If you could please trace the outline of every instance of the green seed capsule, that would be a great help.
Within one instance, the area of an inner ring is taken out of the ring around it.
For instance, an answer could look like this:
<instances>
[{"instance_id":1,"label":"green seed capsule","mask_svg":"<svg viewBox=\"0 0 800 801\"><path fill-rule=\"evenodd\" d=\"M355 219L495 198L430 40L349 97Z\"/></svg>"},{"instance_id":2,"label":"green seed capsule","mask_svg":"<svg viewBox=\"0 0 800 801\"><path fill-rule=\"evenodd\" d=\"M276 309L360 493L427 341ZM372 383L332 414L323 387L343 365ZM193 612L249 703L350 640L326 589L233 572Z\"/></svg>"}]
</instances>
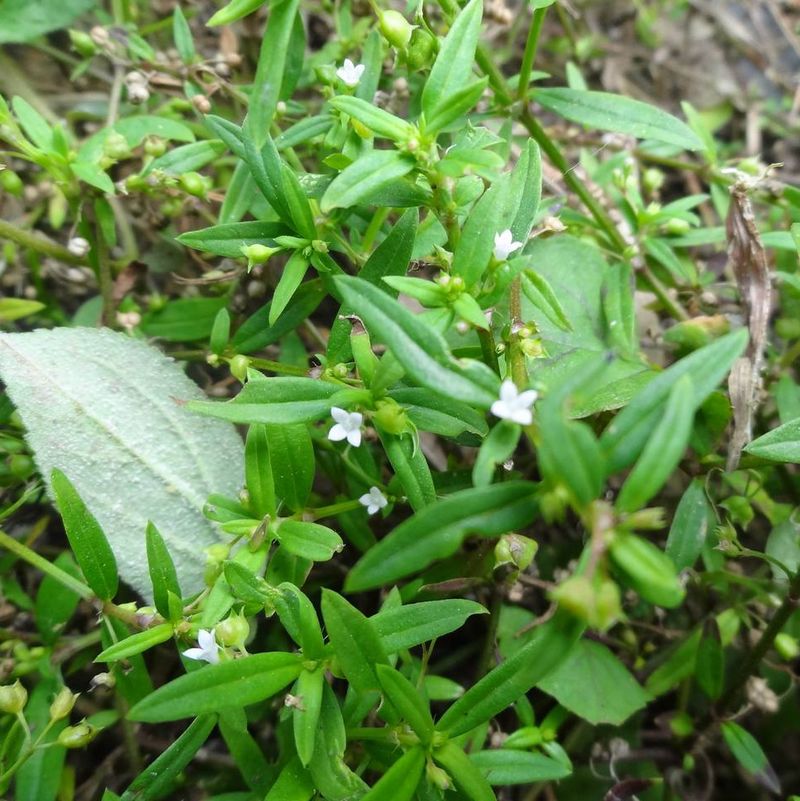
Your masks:
<instances>
[{"instance_id":1,"label":"green seed capsule","mask_svg":"<svg viewBox=\"0 0 800 801\"><path fill-rule=\"evenodd\" d=\"M19 176L11 170L7 169L0 171L0 188L12 195L18 197L22 194L23 188L23 183Z\"/></svg>"},{"instance_id":2,"label":"green seed capsule","mask_svg":"<svg viewBox=\"0 0 800 801\"><path fill-rule=\"evenodd\" d=\"M89 35L82 31L69 29L68 31L72 47L79 55L85 58L89 58L97 53L97 47L95 43Z\"/></svg>"},{"instance_id":3,"label":"green seed capsule","mask_svg":"<svg viewBox=\"0 0 800 801\"><path fill-rule=\"evenodd\" d=\"M405 18L402 14L394 10L389 10L384 12L380 15L379 28L381 33L387 41L391 45L399 50L404 50L410 42L414 28Z\"/></svg>"},{"instance_id":4,"label":"green seed capsule","mask_svg":"<svg viewBox=\"0 0 800 801\"><path fill-rule=\"evenodd\" d=\"M71 749L80 748L92 742L99 733L100 730L83 720L82 722L74 726L70 726L64 729L60 732L57 740L58 744L66 748Z\"/></svg>"},{"instance_id":5,"label":"green seed capsule","mask_svg":"<svg viewBox=\"0 0 800 801\"><path fill-rule=\"evenodd\" d=\"M70 714L79 695L74 693L66 686L60 690L50 707L50 721L56 721L65 718Z\"/></svg>"},{"instance_id":6,"label":"green seed capsule","mask_svg":"<svg viewBox=\"0 0 800 801\"><path fill-rule=\"evenodd\" d=\"M27 691L18 679L13 685L0 686L0 712L15 715L21 713L27 703L28 695Z\"/></svg>"},{"instance_id":7,"label":"green seed capsule","mask_svg":"<svg viewBox=\"0 0 800 801\"><path fill-rule=\"evenodd\" d=\"M375 423L383 430L392 434L398 435L410 430L409 422L404 409L393 400L385 400L379 402L373 416Z\"/></svg>"},{"instance_id":8,"label":"green seed capsule","mask_svg":"<svg viewBox=\"0 0 800 801\"><path fill-rule=\"evenodd\" d=\"M250 360L248 357L241 354L237 354L230 361L229 365L232 375L238 380L243 383L245 382L250 364Z\"/></svg>"},{"instance_id":9,"label":"green seed capsule","mask_svg":"<svg viewBox=\"0 0 800 801\"><path fill-rule=\"evenodd\" d=\"M411 38L406 53L406 61L409 68L414 71L425 69L431 65L435 57L437 42L436 38L428 31L423 28L417 27L412 33Z\"/></svg>"},{"instance_id":10,"label":"green seed capsule","mask_svg":"<svg viewBox=\"0 0 800 801\"><path fill-rule=\"evenodd\" d=\"M204 197L207 191L207 184L206 180L200 173L192 171L181 175L179 179L180 184L187 193L196 197Z\"/></svg>"}]
</instances>

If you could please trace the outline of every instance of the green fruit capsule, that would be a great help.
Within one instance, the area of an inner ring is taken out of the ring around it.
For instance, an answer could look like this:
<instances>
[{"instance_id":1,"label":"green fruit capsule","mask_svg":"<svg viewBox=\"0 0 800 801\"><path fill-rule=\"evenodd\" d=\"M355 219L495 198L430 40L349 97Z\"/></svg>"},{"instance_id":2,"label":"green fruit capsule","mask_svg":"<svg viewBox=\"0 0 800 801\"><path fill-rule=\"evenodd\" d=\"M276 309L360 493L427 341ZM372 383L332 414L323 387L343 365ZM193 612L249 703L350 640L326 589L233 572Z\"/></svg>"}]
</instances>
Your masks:
<instances>
[{"instance_id":1,"label":"green fruit capsule","mask_svg":"<svg viewBox=\"0 0 800 801\"><path fill-rule=\"evenodd\" d=\"M27 703L28 695L27 691L18 679L13 685L0 686L0 712L15 715L21 713Z\"/></svg>"},{"instance_id":2,"label":"green fruit capsule","mask_svg":"<svg viewBox=\"0 0 800 801\"><path fill-rule=\"evenodd\" d=\"M402 14L394 10L389 10L381 13L380 17L379 26L380 31L388 43L399 50L404 50L410 42L414 28L405 18Z\"/></svg>"},{"instance_id":3,"label":"green fruit capsule","mask_svg":"<svg viewBox=\"0 0 800 801\"><path fill-rule=\"evenodd\" d=\"M412 429L411 428L405 410L393 400L384 400L377 403L377 408L373 415L374 422L383 430L391 434L399 435Z\"/></svg>"},{"instance_id":4,"label":"green fruit capsule","mask_svg":"<svg viewBox=\"0 0 800 801\"><path fill-rule=\"evenodd\" d=\"M97 46L89 34L82 31L70 29L68 32L73 50L81 56L88 59L97 53Z\"/></svg>"},{"instance_id":5,"label":"green fruit capsule","mask_svg":"<svg viewBox=\"0 0 800 801\"><path fill-rule=\"evenodd\" d=\"M427 68L432 64L436 51L437 42L435 37L428 31L423 28L418 27L413 30L409 44L406 53L406 61L410 69L416 71Z\"/></svg>"},{"instance_id":6,"label":"green fruit capsule","mask_svg":"<svg viewBox=\"0 0 800 801\"><path fill-rule=\"evenodd\" d=\"M795 637L783 632L777 635L774 642L775 649L784 660L788 661L792 661L796 659L800 656L800 645Z\"/></svg>"},{"instance_id":7,"label":"green fruit capsule","mask_svg":"<svg viewBox=\"0 0 800 801\"><path fill-rule=\"evenodd\" d=\"M196 197L204 197L207 190L207 183L205 178L198 172L191 171L180 176L179 181L182 187L187 193Z\"/></svg>"},{"instance_id":8,"label":"green fruit capsule","mask_svg":"<svg viewBox=\"0 0 800 801\"><path fill-rule=\"evenodd\" d=\"M231 359L229 364L232 375L238 380L243 383L245 382L250 364L250 359L242 354L238 354Z\"/></svg>"}]
</instances>

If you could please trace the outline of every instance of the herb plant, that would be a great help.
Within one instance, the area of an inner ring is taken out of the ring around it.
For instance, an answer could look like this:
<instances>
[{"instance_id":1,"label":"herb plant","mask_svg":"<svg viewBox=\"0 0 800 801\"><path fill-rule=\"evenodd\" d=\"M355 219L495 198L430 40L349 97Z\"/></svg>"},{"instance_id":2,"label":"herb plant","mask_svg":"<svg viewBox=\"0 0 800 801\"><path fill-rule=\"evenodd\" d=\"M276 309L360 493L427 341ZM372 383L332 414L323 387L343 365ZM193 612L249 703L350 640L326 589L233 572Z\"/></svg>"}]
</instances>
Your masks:
<instances>
[{"instance_id":1,"label":"herb plant","mask_svg":"<svg viewBox=\"0 0 800 801\"><path fill-rule=\"evenodd\" d=\"M0 793L14 801L192 799L223 801L368 801L773 798L797 792L800 530L796 518L800 453L800 390L796 382L800 193L773 168L742 156L734 125L724 137L711 114L589 89L588 44L577 37L571 3L533 0L517 10L447 0L392 9L374 3L234 0L227 4L75 0L24 4L0 1L0 38L18 53L53 60L74 85L103 89L58 115L21 71L0 82L2 294L0 298L0 583L3 616L0 703ZM542 50L559 69L553 75L535 70Z\"/></svg>"}]
</instances>

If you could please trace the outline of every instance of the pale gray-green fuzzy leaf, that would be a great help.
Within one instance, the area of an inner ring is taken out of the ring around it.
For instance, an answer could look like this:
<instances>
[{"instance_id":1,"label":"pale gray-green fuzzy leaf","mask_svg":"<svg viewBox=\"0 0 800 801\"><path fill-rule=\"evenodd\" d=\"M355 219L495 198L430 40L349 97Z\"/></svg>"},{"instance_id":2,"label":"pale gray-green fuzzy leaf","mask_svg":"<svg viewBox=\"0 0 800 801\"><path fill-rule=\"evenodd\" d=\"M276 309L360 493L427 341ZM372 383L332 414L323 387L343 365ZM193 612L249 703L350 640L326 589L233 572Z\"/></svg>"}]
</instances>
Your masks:
<instances>
[{"instance_id":1,"label":"pale gray-green fuzzy leaf","mask_svg":"<svg viewBox=\"0 0 800 801\"><path fill-rule=\"evenodd\" d=\"M144 533L149 519L158 527L174 560L181 586L187 594L199 590L203 585L204 549L218 540L214 530L200 512L209 493L233 494L239 489L243 473L243 445L230 423L195 416L175 401L202 398L202 393L177 365L154 348L119 333L88 328L60 329L0 335L0 375L24 422L40 472L47 483L55 466L66 474L104 530L114 552L122 579L148 599L151 593Z\"/></svg>"}]
</instances>

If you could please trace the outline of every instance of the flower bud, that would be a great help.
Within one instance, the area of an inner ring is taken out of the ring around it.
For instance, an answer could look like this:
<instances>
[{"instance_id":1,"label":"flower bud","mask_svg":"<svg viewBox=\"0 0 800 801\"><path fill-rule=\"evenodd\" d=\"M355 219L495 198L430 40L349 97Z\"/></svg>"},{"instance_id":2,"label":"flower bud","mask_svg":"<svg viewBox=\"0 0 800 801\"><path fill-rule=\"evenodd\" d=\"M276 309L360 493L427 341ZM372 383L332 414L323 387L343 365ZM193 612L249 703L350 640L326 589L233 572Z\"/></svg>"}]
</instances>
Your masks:
<instances>
[{"instance_id":1,"label":"flower bud","mask_svg":"<svg viewBox=\"0 0 800 801\"><path fill-rule=\"evenodd\" d=\"M247 258L249 266L265 263L274 255L280 251L280 248L275 248L260 244L253 244L242 246L241 251L243 255Z\"/></svg>"},{"instance_id":2,"label":"flower bud","mask_svg":"<svg viewBox=\"0 0 800 801\"><path fill-rule=\"evenodd\" d=\"M525 570L532 563L538 548L538 543L533 539L517 534L506 534L499 539L494 549L495 561L495 569L503 565L511 565L519 570Z\"/></svg>"},{"instance_id":3,"label":"flower bud","mask_svg":"<svg viewBox=\"0 0 800 801\"><path fill-rule=\"evenodd\" d=\"M78 53L81 57L89 58L97 53L97 46L90 35L82 31L71 29L68 32L73 50Z\"/></svg>"},{"instance_id":4,"label":"flower bud","mask_svg":"<svg viewBox=\"0 0 800 801\"><path fill-rule=\"evenodd\" d=\"M250 364L250 360L248 357L241 354L236 354L230 361L229 365L231 373L234 377L242 383L246 381L248 371Z\"/></svg>"},{"instance_id":5,"label":"flower bud","mask_svg":"<svg viewBox=\"0 0 800 801\"><path fill-rule=\"evenodd\" d=\"M146 154L155 157L160 157L166 152L167 144L163 138L155 136L148 136L144 142L144 150Z\"/></svg>"},{"instance_id":6,"label":"flower bud","mask_svg":"<svg viewBox=\"0 0 800 801\"><path fill-rule=\"evenodd\" d=\"M664 229L667 234L675 236L682 236L689 232L691 226L689 222L681 218L673 217L664 225Z\"/></svg>"},{"instance_id":7,"label":"flower bud","mask_svg":"<svg viewBox=\"0 0 800 801\"><path fill-rule=\"evenodd\" d=\"M0 686L0 712L15 715L21 713L27 702L28 695L27 691L18 679L13 685L8 685Z\"/></svg>"},{"instance_id":8,"label":"flower bud","mask_svg":"<svg viewBox=\"0 0 800 801\"><path fill-rule=\"evenodd\" d=\"M179 182L182 188L189 194L201 198L205 196L208 188L207 179L199 173L194 171L190 171L179 176Z\"/></svg>"},{"instance_id":9,"label":"flower bud","mask_svg":"<svg viewBox=\"0 0 800 801\"><path fill-rule=\"evenodd\" d=\"M241 650L250 634L250 626L246 618L241 614L233 614L216 625L215 630L218 642L225 646L235 647Z\"/></svg>"},{"instance_id":10,"label":"flower bud","mask_svg":"<svg viewBox=\"0 0 800 801\"><path fill-rule=\"evenodd\" d=\"M444 770L429 760L426 764L426 775L428 782L443 791L450 789L453 787L449 774Z\"/></svg>"},{"instance_id":11,"label":"flower bud","mask_svg":"<svg viewBox=\"0 0 800 801\"><path fill-rule=\"evenodd\" d=\"M381 33L387 41L394 47L399 50L404 50L410 42L414 28L405 18L402 14L394 10L388 10L380 14L379 28Z\"/></svg>"},{"instance_id":12,"label":"flower bud","mask_svg":"<svg viewBox=\"0 0 800 801\"><path fill-rule=\"evenodd\" d=\"M398 435L410 430L409 422L404 409L394 401L389 399L380 401L376 405L376 410L373 414L373 418L376 424L382 429L388 433Z\"/></svg>"},{"instance_id":13,"label":"flower bud","mask_svg":"<svg viewBox=\"0 0 800 801\"><path fill-rule=\"evenodd\" d=\"M645 170L642 177L642 181L645 188L652 193L660 190L664 183L665 179L664 173L659 169L651 167Z\"/></svg>"},{"instance_id":14,"label":"flower bud","mask_svg":"<svg viewBox=\"0 0 800 801\"><path fill-rule=\"evenodd\" d=\"M202 114L208 114L211 110L211 103L208 97L204 94L196 94L191 99L191 103L198 112Z\"/></svg>"},{"instance_id":15,"label":"flower bud","mask_svg":"<svg viewBox=\"0 0 800 801\"><path fill-rule=\"evenodd\" d=\"M92 677L90 684L90 691L94 690L98 687L114 688L116 684L116 679L112 672L101 672Z\"/></svg>"},{"instance_id":16,"label":"flower bud","mask_svg":"<svg viewBox=\"0 0 800 801\"><path fill-rule=\"evenodd\" d=\"M59 733L57 740L58 744L66 748L71 749L80 748L92 742L101 731L84 720L78 724L74 726L68 726Z\"/></svg>"},{"instance_id":17,"label":"flower bud","mask_svg":"<svg viewBox=\"0 0 800 801\"><path fill-rule=\"evenodd\" d=\"M117 160L124 159L131 155L131 149L125 137L116 131L111 130L103 141L102 154L110 159Z\"/></svg>"},{"instance_id":18,"label":"flower bud","mask_svg":"<svg viewBox=\"0 0 800 801\"><path fill-rule=\"evenodd\" d=\"M74 693L68 687L63 686L55 698L50 707L50 721L56 721L68 717L72 710L79 695Z\"/></svg>"}]
</instances>

